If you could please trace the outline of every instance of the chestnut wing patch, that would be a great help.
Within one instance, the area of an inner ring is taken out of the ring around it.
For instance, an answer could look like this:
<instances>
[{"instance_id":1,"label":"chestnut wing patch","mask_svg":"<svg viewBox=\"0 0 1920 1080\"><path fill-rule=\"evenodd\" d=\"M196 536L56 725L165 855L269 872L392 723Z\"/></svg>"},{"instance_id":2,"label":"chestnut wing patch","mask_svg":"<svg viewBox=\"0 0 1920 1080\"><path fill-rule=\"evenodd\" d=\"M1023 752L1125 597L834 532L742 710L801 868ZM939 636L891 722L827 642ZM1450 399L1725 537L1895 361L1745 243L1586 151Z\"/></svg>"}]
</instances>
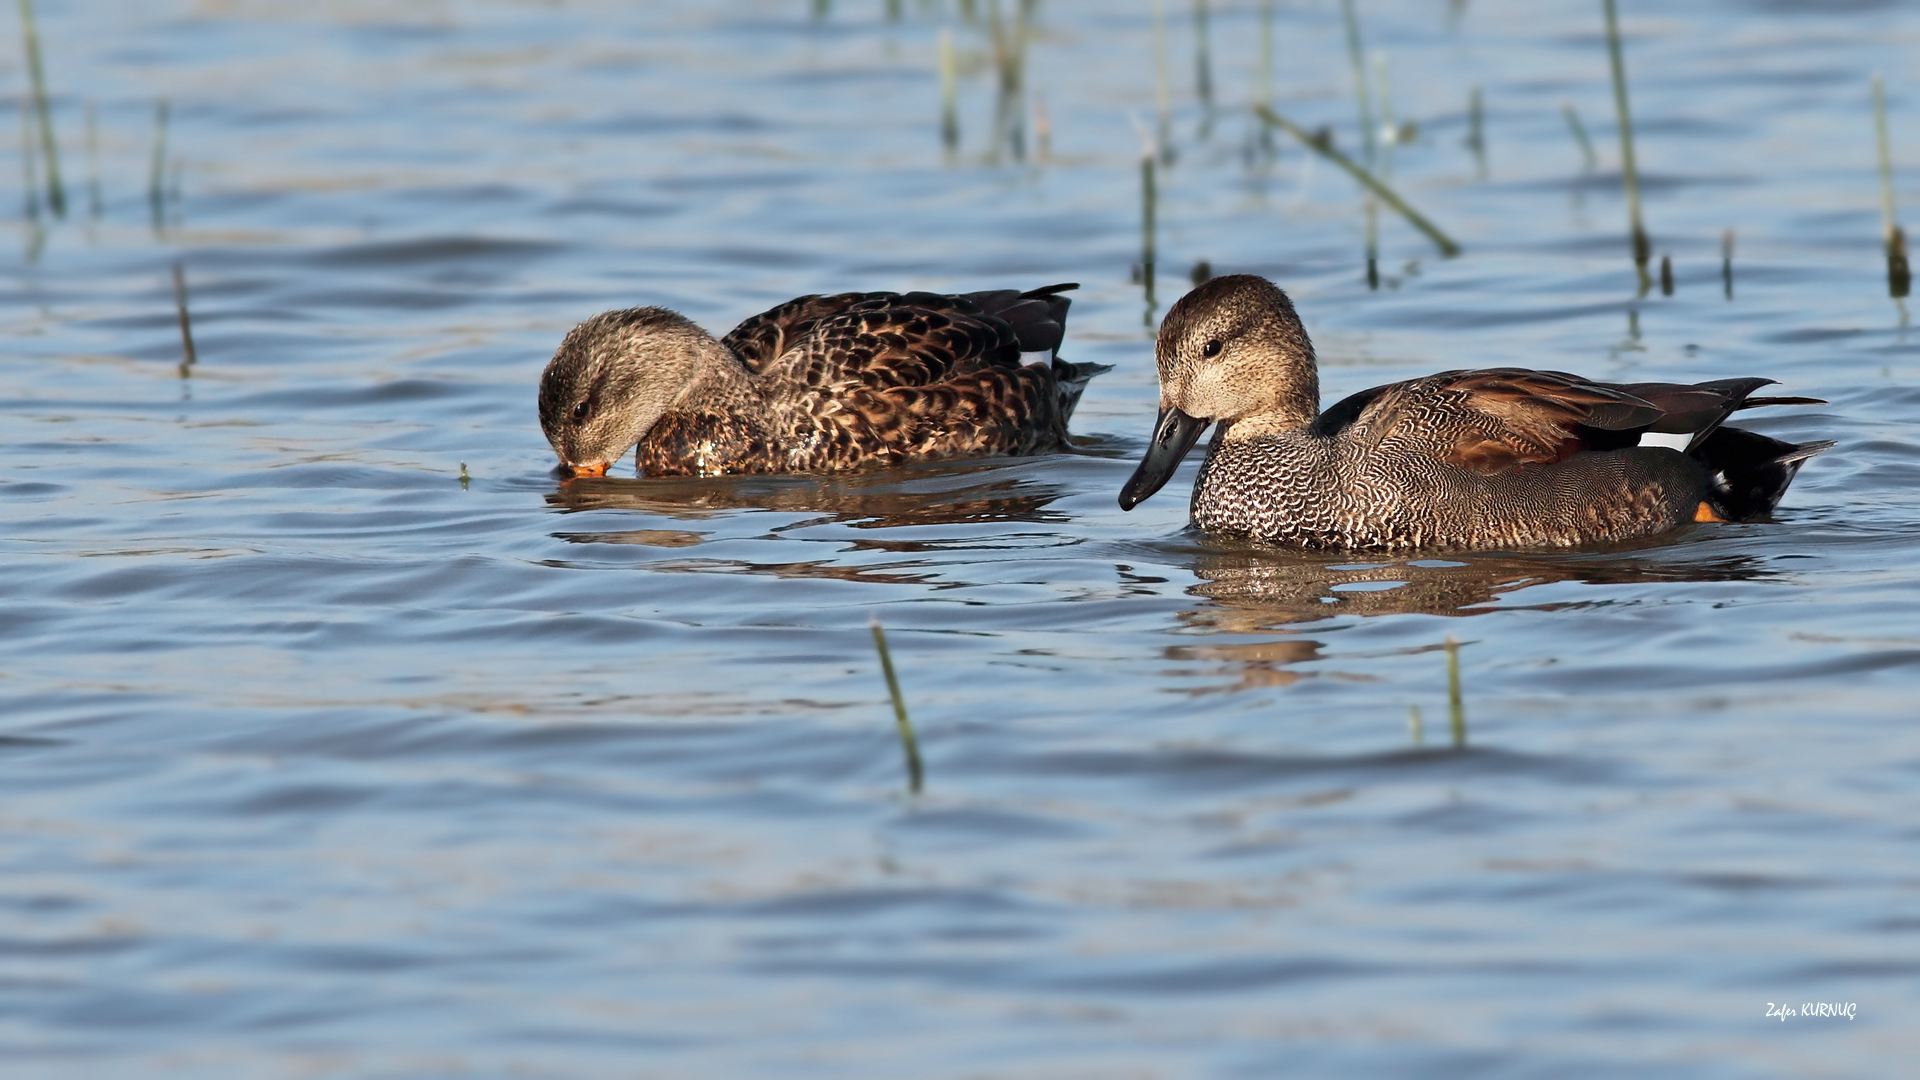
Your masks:
<instances>
[{"instance_id":1,"label":"chestnut wing patch","mask_svg":"<svg viewBox=\"0 0 1920 1080\"><path fill-rule=\"evenodd\" d=\"M1498 473L1523 463L1554 463L1588 448L1580 429L1613 432L1644 428L1659 420L1664 411L1649 402L1618 389L1596 384L1566 373L1518 368L1443 373L1424 380L1437 403L1451 400L1452 408L1462 413L1456 436L1442 458L1459 467L1481 473Z\"/></svg>"}]
</instances>

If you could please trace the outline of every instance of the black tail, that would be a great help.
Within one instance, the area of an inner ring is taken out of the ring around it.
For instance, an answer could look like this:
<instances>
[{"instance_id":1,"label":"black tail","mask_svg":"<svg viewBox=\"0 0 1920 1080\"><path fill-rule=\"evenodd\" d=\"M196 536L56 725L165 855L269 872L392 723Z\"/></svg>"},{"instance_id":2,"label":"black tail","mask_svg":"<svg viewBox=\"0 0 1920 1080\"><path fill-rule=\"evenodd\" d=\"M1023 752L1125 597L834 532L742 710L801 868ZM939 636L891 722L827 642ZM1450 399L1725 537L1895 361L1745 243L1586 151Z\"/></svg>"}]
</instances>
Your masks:
<instances>
[{"instance_id":1,"label":"black tail","mask_svg":"<svg viewBox=\"0 0 1920 1080\"><path fill-rule=\"evenodd\" d=\"M1079 288L1078 283L1064 283L1020 293L1010 289L964 294L984 313L1005 320L1013 330L1022 352L1056 351L1063 340L1065 319L1072 299L1058 294Z\"/></svg>"},{"instance_id":2,"label":"black tail","mask_svg":"<svg viewBox=\"0 0 1920 1080\"><path fill-rule=\"evenodd\" d=\"M1688 450L1688 455L1705 464L1711 475L1710 503L1718 515L1727 521L1745 521L1763 518L1772 513L1805 460L1834 446L1834 442L1825 440L1795 445L1742 429L1721 426Z\"/></svg>"},{"instance_id":3,"label":"black tail","mask_svg":"<svg viewBox=\"0 0 1920 1080\"><path fill-rule=\"evenodd\" d=\"M1059 406L1061 420L1063 424L1070 418L1089 380L1094 377L1112 370L1112 365L1088 363L1069 363L1055 358L1052 367L1059 390Z\"/></svg>"}]
</instances>

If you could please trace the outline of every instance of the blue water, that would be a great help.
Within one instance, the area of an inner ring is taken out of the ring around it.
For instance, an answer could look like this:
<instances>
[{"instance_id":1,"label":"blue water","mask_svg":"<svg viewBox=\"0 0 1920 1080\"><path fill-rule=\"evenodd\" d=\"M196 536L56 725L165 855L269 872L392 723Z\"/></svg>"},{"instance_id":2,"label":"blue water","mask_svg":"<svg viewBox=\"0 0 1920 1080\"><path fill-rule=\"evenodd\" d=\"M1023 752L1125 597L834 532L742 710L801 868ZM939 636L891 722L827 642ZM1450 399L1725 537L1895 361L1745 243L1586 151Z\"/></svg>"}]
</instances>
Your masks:
<instances>
[{"instance_id":1,"label":"blue water","mask_svg":"<svg viewBox=\"0 0 1920 1080\"><path fill-rule=\"evenodd\" d=\"M1414 138L1390 150L1393 184L1465 248L1452 260L1391 213L1379 217L1380 289L1367 287L1363 198L1344 174L1248 119L1260 91L1261 2L1209 5L1204 100L1193 6L1164 5L1167 115L1158 109L1153 4L1049 3L994 3L504 4L41 4L36 7L68 212L56 219L8 139L13 214L0 297L0 1059L13 1076L1891 1076L1920 1052L1919 728L1920 340L1885 279L1869 76L1885 74L1897 212L1920 217L1920 8L1865 2L1621 3L1646 223L1675 287L1641 292L1630 257L1599 4L1358 2L1359 27ZM1190 469L1131 515L1115 505L1156 405L1149 330L1201 261L1288 287L1320 349L1327 401L1371 384L1466 365L1536 365L1622 380L1766 376L1831 405L1753 414L1755 430L1840 444L1808 465L1772 524L1706 526L1620 551L1389 559L1262 552L1184 530ZM1028 287L1073 279L1068 358L1110 364L1074 418L1080 453L829 477L559 483L533 415L537 374L568 326L606 307L664 303L717 330L795 294L851 289ZM1271 106L1361 153L1340 3L1272 4ZM911 794L867 622L882 620L926 760L925 790ZM1140 280L1142 136L1160 154L1153 295ZM947 27L958 52L957 146L942 147L936 42ZM183 265L199 359L183 377L170 274ZM1457 640L1467 746L1452 747L1444 640ZM1851 1019L1765 1014L1822 1002L1854 1005ZM1564 100L1592 136L1591 171L1561 112ZM17 31L0 72L25 100ZM155 104L170 109L154 202ZM1484 155L1466 145L1480 86Z\"/></svg>"}]
</instances>

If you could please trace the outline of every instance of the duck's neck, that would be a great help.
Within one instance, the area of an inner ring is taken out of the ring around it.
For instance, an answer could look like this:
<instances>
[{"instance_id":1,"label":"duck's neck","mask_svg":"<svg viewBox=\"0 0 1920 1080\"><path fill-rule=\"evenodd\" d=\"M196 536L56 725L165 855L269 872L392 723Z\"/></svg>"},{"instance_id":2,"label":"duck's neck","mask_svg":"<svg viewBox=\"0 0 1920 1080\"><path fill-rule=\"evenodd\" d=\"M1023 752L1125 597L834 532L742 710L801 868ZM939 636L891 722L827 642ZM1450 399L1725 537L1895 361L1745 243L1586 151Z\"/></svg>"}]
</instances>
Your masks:
<instances>
[{"instance_id":1,"label":"duck's neck","mask_svg":"<svg viewBox=\"0 0 1920 1080\"><path fill-rule=\"evenodd\" d=\"M1319 412L1317 377L1310 375L1303 381L1293 385L1278 399L1256 413L1220 423L1218 438L1228 441L1238 441L1287 432L1303 431L1313 424Z\"/></svg>"},{"instance_id":2,"label":"duck's neck","mask_svg":"<svg viewBox=\"0 0 1920 1080\"><path fill-rule=\"evenodd\" d=\"M708 410L760 419L766 411L766 403L758 378L748 371L736 353L727 345L708 336L694 355L692 365L684 384L685 388L672 404L674 408Z\"/></svg>"}]
</instances>

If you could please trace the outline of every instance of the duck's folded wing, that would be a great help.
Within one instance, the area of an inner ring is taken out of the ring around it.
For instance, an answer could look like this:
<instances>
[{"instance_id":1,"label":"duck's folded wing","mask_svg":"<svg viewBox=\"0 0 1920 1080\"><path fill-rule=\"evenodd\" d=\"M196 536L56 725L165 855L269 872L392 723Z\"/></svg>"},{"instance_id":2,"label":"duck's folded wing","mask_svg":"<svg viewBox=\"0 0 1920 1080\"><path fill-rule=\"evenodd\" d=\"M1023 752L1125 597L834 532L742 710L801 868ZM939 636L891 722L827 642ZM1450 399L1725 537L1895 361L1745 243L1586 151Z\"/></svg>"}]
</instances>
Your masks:
<instances>
[{"instance_id":1,"label":"duck's folded wing","mask_svg":"<svg viewBox=\"0 0 1920 1080\"><path fill-rule=\"evenodd\" d=\"M891 292L853 292L840 294L802 296L744 320L722 339L722 343L732 349L749 370L763 374L775 360L808 338L822 320L848 311L859 305L888 299L899 295Z\"/></svg>"},{"instance_id":2,"label":"duck's folded wing","mask_svg":"<svg viewBox=\"0 0 1920 1080\"><path fill-rule=\"evenodd\" d=\"M1595 383L1561 372L1506 368L1441 373L1413 384L1419 391L1396 409L1395 425L1415 425L1439 438L1441 459L1474 472L1497 473L1519 464L1557 462L1588 447L1581 432L1624 432L1649 427L1663 416L1661 408L1624 390ZM1380 408L1385 395L1368 409Z\"/></svg>"}]
</instances>

